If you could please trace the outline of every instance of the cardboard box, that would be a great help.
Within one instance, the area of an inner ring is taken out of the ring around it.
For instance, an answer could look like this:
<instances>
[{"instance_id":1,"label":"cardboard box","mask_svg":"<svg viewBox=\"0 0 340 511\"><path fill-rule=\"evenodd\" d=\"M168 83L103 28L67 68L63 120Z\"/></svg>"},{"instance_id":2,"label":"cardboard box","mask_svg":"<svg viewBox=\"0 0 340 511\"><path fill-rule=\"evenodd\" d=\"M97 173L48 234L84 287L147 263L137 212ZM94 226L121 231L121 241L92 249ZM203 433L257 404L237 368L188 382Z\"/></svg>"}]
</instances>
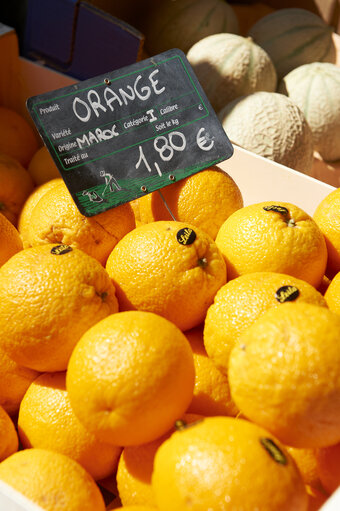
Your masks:
<instances>
[{"instance_id":1,"label":"cardboard box","mask_svg":"<svg viewBox=\"0 0 340 511\"><path fill-rule=\"evenodd\" d=\"M221 167L233 178L240 188L246 205L267 200L291 202L299 206L312 216L318 203L334 189L334 187L245 150L235 146L233 156L228 160L222 163ZM0 104L16 109L20 113L24 112L26 99L31 96L72 84L76 81L68 76L58 73L39 64L18 56L16 36L14 30L9 27L5 27L0 25L0 64L6 66L8 84L5 83L4 74L0 75ZM43 511L41 508L0 480L0 511ZM340 507L340 488L328 500L320 511L338 511ZM108 505L108 509L114 509L119 506L119 498ZM14 89L11 81L15 76ZM7 51L7 58L3 57Z\"/></svg>"},{"instance_id":2,"label":"cardboard box","mask_svg":"<svg viewBox=\"0 0 340 511\"><path fill-rule=\"evenodd\" d=\"M45 3L38 0L28 0L22 55L27 58L43 61L47 66L67 74L79 80L83 80L136 62L139 58L142 51L144 40L143 34L127 23L86 1L80 0L51 0Z\"/></svg>"}]
</instances>

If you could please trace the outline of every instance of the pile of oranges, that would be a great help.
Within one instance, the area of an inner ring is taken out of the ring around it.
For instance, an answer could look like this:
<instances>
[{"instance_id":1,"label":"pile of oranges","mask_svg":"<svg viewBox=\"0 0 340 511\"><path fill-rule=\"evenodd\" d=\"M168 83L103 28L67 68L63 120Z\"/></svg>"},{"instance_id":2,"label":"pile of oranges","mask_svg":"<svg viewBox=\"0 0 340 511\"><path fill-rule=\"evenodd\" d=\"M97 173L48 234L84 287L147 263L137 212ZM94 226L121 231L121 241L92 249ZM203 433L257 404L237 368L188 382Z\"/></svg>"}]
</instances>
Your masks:
<instances>
[{"instance_id":1,"label":"pile of oranges","mask_svg":"<svg viewBox=\"0 0 340 511\"><path fill-rule=\"evenodd\" d=\"M0 148L0 479L48 511L98 511L115 508L133 511L239 511L317 511L340 484L340 189L332 192L318 205L313 218L296 205L286 202L264 202L245 206L237 183L216 165L161 190L176 220L172 219L157 192L89 218L79 213L47 150L40 146L30 125L12 111L0 107L0 132L6 131L9 142ZM2 126L18 124L20 140Z\"/></svg>"}]
</instances>

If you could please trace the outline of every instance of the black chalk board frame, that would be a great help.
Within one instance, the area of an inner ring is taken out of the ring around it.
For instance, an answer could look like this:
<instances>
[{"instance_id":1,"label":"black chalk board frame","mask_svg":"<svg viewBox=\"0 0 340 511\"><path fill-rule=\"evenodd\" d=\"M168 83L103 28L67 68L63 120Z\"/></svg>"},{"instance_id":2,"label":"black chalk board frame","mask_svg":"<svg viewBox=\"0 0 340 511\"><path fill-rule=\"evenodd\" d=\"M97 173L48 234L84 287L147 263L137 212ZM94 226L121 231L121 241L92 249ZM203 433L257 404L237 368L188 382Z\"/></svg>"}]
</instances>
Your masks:
<instances>
[{"instance_id":1,"label":"black chalk board frame","mask_svg":"<svg viewBox=\"0 0 340 511\"><path fill-rule=\"evenodd\" d=\"M27 99L27 108L38 130L78 208L83 215L92 216L140 197L230 158L233 153L233 147L195 75L184 53L178 49L173 49L129 66L69 86Z\"/></svg>"}]
</instances>

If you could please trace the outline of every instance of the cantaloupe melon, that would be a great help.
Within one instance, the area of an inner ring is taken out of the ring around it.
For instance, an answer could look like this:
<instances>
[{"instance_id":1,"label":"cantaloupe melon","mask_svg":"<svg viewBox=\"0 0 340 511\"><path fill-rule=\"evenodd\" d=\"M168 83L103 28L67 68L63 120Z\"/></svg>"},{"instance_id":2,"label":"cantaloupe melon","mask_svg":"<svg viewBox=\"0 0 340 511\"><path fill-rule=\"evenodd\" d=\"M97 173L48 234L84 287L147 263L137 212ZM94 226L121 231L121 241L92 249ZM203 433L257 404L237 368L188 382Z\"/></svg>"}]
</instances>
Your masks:
<instances>
[{"instance_id":1,"label":"cantaloupe melon","mask_svg":"<svg viewBox=\"0 0 340 511\"><path fill-rule=\"evenodd\" d=\"M238 21L235 13L231 6L223 0L156 0L151 7L146 10L144 20L142 20L140 25L145 35L145 48L150 55L157 54L172 48L179 48L185 53L199 40L211 34L223 32L238 33L239 29Z\"/></svg>"},{"instance_id":2,"label":"cantaloupe melon","mask_svg":"<svg viewBox=\"0 0 340 511\"><path fill-rule=\"evenodd\" d=\"M313 162L313 138L311 130L301 110L290 98L280 93L260 91L234 100L220 111L219 118L231 142L250 151L296 170L308 174L311 170Z\"/></svg>"},{"instance_id":3,"label":"cantaloupe melon","mask_svg":"<svg viewBox=\"0 0 340 511\"><path fill-rule=\"evenodd\" d=\"M319 152L323 159L327 161L334 161L340 159L340 68L334 64L317 62L300 66L289 73L285 76L280 84L279 92L286 94L301 108L312 130L315 150Z\"/></svg>"},{"instance_id":4,"label":"cantaloupe melon","mask_svg":"<svg viewBox=\"0 0 340 511\"><path fill-rule=\"evenodd\" d=\"M332 37L333 29L325 23L323 19L317 15L307 10L298 8L286 8L267 15L256 22L251 28L248 33L254 40L258 44L265 49L272 59L277 71L279 79L281 78L293 69L301 65L317 61L334 63L336 58L336 52L334 42Z\"/></svg>"},{"instance_id":5,"label":"cantaloupe melon","mask_svg":"<svg viewBox=\"0 0 340 511\"><path fill-rule=\"evenodd\" d=\"M218 111L235 98L261 90L275 92L277 84L277 77L275 68L268 54L250 38L243 37L235 34L222 33L209 36L196 43L187 53L187 57L195 72L214 109Z\"/></svg>"}]
</instances>

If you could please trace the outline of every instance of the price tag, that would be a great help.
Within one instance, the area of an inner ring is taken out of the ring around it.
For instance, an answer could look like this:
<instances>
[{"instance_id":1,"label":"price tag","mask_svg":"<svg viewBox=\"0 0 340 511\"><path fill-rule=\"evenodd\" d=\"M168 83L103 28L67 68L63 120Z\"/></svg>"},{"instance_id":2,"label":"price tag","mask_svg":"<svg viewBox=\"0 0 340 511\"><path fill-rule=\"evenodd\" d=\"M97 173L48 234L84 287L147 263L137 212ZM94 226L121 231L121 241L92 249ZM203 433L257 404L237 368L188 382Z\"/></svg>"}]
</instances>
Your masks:
<instances>
[{"instance_id":1,"label":"price tag","mask_svg":"<svg viewBox=\"0 0 340 511\"><path fill-rule=\"evenodd\" d=\"M27 107L42 138L53 158L80 212L86 216L92 216L151 192L227 159L233 155L233 148L183 52L177 49L173 49L127 67L28 99Z\"/></svg>"}]
</instances>

